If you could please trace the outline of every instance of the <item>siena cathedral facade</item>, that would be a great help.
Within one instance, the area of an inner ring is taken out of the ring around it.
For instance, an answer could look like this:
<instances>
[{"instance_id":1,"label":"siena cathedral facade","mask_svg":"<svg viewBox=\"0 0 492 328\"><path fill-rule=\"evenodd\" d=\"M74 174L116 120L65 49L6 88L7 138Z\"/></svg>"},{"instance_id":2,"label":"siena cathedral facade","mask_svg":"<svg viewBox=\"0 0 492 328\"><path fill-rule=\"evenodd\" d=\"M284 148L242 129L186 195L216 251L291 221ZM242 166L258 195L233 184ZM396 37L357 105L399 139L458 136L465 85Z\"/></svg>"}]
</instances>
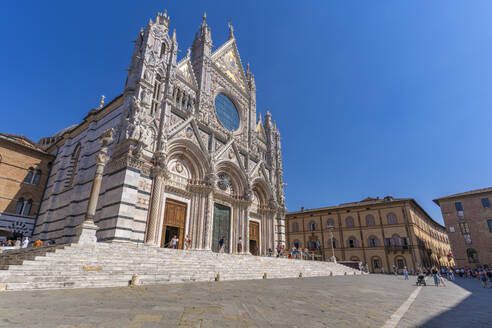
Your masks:
<instances>
[{"instance_id":1,"label":"siena cathedral facade","mask_svg":"<svg viewBox=\"0 0 492 328\"><path fill-rule=\"evenodd\" d=\"M285 242L284 221L286 211L283 187L280 134L268 111L263 120L256 114L256 90L254 78L248 67L244 70L237 48L233 30L230 24L228 40L216 50L212 49L211 31L207 24L205 15L191 47L184 58L177 63L178 44L175 31L170 32L170 20L166 13L161 13L138 33L123 94L104 106L90 111L81 123L64 129L52 137L41 139L39 145L55 156L33 235L34 239L55 240L59 243L73 241L76 236L76 229L84 220L90 193L99 159L101 135L111 135L94 220L98 227L97 238L99 242L133 242L165 247L174 236L178 236L180 249L186 236L191 239L191 248L218 251L220 238L225 240L225 252L239 253L238 243L241 239L243 253L262 254Z\"/></svg>"}]
</instances>

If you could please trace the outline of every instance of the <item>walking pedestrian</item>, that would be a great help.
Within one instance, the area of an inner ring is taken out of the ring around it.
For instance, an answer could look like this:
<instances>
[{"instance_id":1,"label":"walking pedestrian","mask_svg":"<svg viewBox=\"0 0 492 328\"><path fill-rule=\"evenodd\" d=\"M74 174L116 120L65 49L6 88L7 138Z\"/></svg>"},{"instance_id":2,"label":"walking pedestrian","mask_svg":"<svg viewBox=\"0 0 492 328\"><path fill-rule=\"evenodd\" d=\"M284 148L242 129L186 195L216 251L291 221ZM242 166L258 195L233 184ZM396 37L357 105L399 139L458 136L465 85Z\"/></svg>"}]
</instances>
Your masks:
<instances>
[{"instance_id":1,"label":"walking pedestrian","mask_svg":"<svg viewBox=\"0 0 492 328\"><path fill-rule=\"evenodd\" d=\"M404 273L405 280L409 280L409 275L406 265L403 270L403 275Z\"/></svg>"},{"instance_id":2,"label":"walking pedestrian","mask_svg":"<svg viewBox=\"0 0 492 328\"><path fill-rule=\"evenodd\" d=\"M486 269L481 269L478 274L479 278L480 282L481 281L483 288L486 288L487 286L487 274L485 270Z\"/></svg>"},{"instance_id":3,"label":"walking pedestrian","mask_svg":"<svg viewBox=\"0 0 492 328\"><path fill-rule=\"evenodd\" d=\"M280 257L282 248L280 243L278 244L276 250L277 248L277 257Z\"/></svg>"},{"instance_id":4,"label":"walking pedestrian","mask_svg":"<svg viewBox=\"0 0 492 328\"><path fill-rule=\"evenodd\" d=\"M432 271L433 280L434 278L435 287L439 287L439 283L438 270L434 267L433 266L431 273Z\"/></svg>"},{"instance_id":5,"label":"walking pedestrian","mask_svg":"<svg viewBox=\"0 0 492 328\"><path fill-rule=\"evenodd\" d=\"M487 276L489 280L490 288L492 288L492 268L488 268L490 269L487 272Z\"/></svg>"}]
</instances>

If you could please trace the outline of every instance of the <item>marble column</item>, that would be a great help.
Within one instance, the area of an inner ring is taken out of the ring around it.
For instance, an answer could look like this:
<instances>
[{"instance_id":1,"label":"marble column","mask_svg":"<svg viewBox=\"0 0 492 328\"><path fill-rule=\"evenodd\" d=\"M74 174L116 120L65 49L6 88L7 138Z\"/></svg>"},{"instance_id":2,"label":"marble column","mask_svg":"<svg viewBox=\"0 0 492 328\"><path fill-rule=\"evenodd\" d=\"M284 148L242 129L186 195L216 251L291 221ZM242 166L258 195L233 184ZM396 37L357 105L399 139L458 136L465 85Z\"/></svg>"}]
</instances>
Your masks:
<instances>
[{"instance_id":1,"label":"marble column","mask_svg":"<svg viewBox=\"0 0 492 328\"><path fill-rule=\"evenodd\" d=\"M97 242L96 232L98 228L94 223L94 217L96 212L99 195L105 166L109 157L107 154L108 145L112 140L113 129L109 129L102 134L99 141L101 144L101 148L96 157L96 167L94 179L92 185L88 203L86 212L84 222L76 228L76 238L75 242L80 244L93 243Z\"/></svg>"},{"instance_id":2,"label":"marble column","mask_svg":"<svg viewBox=\"0 0 492 328\"><path fill-rule=\"evenodd\" d=\"M153 182L150 203L150 213L146 232L145 241L146 245L157 245L159 232L158 229L158 225L160 217L160 212L162 201L163 196L163 192L165 181L168 177L168 173L165 164L165 156L162 152L156 155L156 165L152 169Z\"/></svg>"}]
</instances>

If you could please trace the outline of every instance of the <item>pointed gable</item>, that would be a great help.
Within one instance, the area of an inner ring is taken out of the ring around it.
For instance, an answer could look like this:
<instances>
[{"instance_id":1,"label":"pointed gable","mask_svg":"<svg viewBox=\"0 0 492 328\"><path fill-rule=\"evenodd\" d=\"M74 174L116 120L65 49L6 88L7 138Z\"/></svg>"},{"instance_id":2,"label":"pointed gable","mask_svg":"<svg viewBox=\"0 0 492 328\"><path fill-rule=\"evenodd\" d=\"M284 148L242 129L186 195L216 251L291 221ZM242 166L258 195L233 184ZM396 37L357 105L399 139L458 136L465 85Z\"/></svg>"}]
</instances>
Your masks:
<instances>
[{"instance_id":1,"label":"pointed gable","mask_svg":"<svg viewBox=\"0 0 492 328\"><path fill-rule=\"evenodd\" d=\"M212 55L212 59L216 66L235 83L238 87L244 91L248 90L246 77L243 68L237 48L235 41L235 39L230 39L221 47L215 51Z\"/></svg>"},{"instance_id":2,"label":"pointed gable","mask_svg":"<svg viewBox=\"0 0 492 328\"><path fill-rule=\"evenodd\" d=\"M196 79L195 78L190 62L189 57L187 57L181 61L177 66L177 74L182 80L188 84L193 87L197 87Z\"/></svg>"}]
</instances>

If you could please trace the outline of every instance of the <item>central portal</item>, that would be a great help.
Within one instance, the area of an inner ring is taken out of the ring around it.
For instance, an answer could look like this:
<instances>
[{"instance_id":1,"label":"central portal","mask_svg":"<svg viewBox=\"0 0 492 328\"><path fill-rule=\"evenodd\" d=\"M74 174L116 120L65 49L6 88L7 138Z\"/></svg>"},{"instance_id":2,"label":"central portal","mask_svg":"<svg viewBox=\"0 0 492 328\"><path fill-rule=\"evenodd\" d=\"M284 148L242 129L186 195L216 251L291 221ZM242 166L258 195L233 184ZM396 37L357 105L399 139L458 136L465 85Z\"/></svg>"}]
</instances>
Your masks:
<instances>
[{"instance_id":1,"label":"central portal","mask_svg":"<svg viewBox=\"0 0 492 328\"><path fill-rule=\"evenodd\" d=\"M185 226L186 213L187 207L186 203L183 203L172 199L166 198L165 210L164 221L162 230L161 243L161 247L171 247L171 241L174 236L178 237L179 241L178 248L182 249L184 244L183 242Z\"/></svg>"},{"instance_id":2,"label":"central portal","mask_svg":"<svg viewBox=\"0 0 492 328\"><path fill-rule=\"evenodd\" d=\"M231 211L230 207L225 206L214 202L213 226L212 243L212 251L217 252L220 250L219 241L222 237L224 240L224 252L229 254L230 250L229 246L230 236L230 217Z\"/></svg>"}]
</instances>

